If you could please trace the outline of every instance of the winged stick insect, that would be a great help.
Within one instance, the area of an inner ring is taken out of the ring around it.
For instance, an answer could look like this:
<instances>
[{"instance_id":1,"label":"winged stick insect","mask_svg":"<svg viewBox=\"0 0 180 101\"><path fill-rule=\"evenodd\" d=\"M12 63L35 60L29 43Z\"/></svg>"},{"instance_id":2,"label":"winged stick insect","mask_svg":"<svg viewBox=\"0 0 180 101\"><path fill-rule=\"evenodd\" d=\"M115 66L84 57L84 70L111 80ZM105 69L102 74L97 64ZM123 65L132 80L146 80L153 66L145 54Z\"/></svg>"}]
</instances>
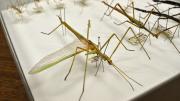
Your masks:
<instances>
[{"instance_id":1,"label":"winged stick insect","mask_svg":"<svg viewBox=\"0 0 180 101\"><path fill-rule=\"evenodd\" d=\"M85 88L86 75L87 71L88 61L88 56L91 54L95 54L102 60L100 61L105 61L115 69L128 83L132 89L133 91L134 89L134 88L130 82L129 80L131 80L141 86L143 86L142 85L130 77L124 72L114 64L111 58L112 57L107 56L104 50L104 53L100 51L109 43L109 42L113 36L116 36L117 38L116 34L112 34L112 35L99 50L98 46L90 40L89 39L89 31L91 24L90 25L90 20L88 21L87 38L86 38L83 36L69 25L69 24L64 21L59 17L60 22L61 22L58 26L64 25L67 29L71 31L79 40L82 45L84 45L84 47L81 47L77 46L75 52L74 52L70 54L59 58L53 61L53 60L50 62L44 63L44 59L40 60L30 71L29 74L33 74L38 73L51 67L63 61L72 57L73 57L73 60L70 68L64 80L66 80L70 73L72 69L75 59L75 57L79 54L83 52L86 52L86 58L84 74L83 81L83 85L81 94L79 98L79 101L80 101L83 95ZM57 26L54 30L49 33L43 33L48 35L51 34L56 28L57 30ZM123 43L122 42L122 38L120 41L118 37L119 43ZM46 57L46 61L50 56L48 56ZM55 55L56 54L52 53L51 56ZM38 64L38 63L42 63L43 64ZM121 44L118 44L118 45L119 46ZM114 54L113 52L112 54Z\"/></svg>"}]
</instances>

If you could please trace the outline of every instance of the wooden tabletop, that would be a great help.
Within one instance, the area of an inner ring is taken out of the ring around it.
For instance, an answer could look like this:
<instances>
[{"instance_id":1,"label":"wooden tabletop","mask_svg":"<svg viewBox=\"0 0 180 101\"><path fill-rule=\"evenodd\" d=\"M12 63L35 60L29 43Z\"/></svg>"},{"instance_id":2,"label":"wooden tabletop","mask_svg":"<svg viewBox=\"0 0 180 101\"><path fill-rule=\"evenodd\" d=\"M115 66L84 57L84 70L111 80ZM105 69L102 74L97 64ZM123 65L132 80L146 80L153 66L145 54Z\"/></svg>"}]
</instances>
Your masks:
<instances>
[{"instance_id":1,"label":"wooden tabletop","mask_svg":"<svg viewBox=\"0 0 180 101\"><path fill-rule=\"evenodd\" d=\"M3 33L3 30L0 23L0 101L28 101L28 97L27 96L23 85L17 70L16 67L16 66L10 52L9 48L5 39L5 37Z\"/></svg>"}]
</instances>

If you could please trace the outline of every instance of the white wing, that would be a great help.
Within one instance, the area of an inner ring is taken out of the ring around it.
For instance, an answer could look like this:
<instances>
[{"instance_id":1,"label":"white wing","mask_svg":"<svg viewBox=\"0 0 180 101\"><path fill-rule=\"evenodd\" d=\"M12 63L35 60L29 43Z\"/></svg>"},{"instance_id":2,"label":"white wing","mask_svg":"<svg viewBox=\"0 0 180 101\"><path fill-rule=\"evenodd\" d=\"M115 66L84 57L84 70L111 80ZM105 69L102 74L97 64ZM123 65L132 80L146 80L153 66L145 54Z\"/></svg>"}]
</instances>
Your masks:
<instances>
[{"instance_id":1,"label":"white wing","mask_svg":"<svg viewBox=\"0 0 180 101\"><path fill-rule=\"evenodd\" d=\"M60 62L73 56L76 54L78 54L81 52L79 50L78 53L75 52L77 46L78 47L86 47L78 40L76 40L74 41L68 45L63 48L60 49L48 55L43 58L36 64L35 64L29 72L29 74L33 74L38 73L53 66L54 65L55 65Z\"/></svg>"}]
</instances>

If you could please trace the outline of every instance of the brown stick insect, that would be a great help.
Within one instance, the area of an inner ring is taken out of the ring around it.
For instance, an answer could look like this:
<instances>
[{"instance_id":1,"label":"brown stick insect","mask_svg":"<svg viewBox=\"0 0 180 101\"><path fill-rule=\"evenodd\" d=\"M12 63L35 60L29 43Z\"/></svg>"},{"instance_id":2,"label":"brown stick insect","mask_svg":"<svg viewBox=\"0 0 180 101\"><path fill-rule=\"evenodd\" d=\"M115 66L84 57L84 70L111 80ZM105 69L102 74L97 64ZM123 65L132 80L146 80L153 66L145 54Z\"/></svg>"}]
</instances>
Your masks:
<instances>
[{"instance_id":1,"label":"brown stick insect","mask_svg":"<svg viewBox=\"0 0 180 101\"><path fill-rule=\"evenodd\" d=\"M104 1L101 2L112 9L110 13L108 14L105 13L107 12L103 13L107 15L107 16L111 15L111 14L114 10L123 15L126 17L127 17L128 20L123 22L117 25L120 25L127 22L137 27L138 29L139 27L139 32L141 28L142 29L148 32L150 34L147 36L151 35L154 37L158 38L160 34L174 27L180 25L178 24L173 26L165 29L159 32L160 33L155 33L150 30L145 26L148 21L148 20L150 17L152 13L151 12L147 14L146 18L147 18L144 23L139 20L138 21L135 17L134 4L132 1L133 9L133 17L126 13L125 11L119 3L117 3L114 7L110 5ZM168 38L171 43L175 48L178 52L179 53L180 53L179 49L178 49L172 41L172 40ZM150 58L148 54L144 48L140 41L139 42L141 46L141 48L143 48L147 55L150 60ZM132 32L134 32L132 28L130 26L128 29L129 32L130 28ZM155 9L150 10L152 11ZM149 37L145 38L147 39ZM137 36L136 38L138 38Z\"/></svg>"}]
</instances>

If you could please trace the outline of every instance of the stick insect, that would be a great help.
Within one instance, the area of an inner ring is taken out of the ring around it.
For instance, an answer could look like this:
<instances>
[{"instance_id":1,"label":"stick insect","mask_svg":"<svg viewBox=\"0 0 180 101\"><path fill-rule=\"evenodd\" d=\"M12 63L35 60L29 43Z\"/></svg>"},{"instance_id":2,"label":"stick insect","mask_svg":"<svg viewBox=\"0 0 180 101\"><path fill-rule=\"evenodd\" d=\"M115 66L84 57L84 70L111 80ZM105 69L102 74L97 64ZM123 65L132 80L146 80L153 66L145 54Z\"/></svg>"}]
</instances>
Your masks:
<instances>
[{"instance_id":1,"label":"stick insect","mask_svg":"<svg viewBox=\"0 0 180 101\"><path fill-rule=\"evenodd\" d=\"M50 5L51 5L56 9L64 9L65 7L64 1L62 0L47 0L47 4Z\"/></svg>"},{"instance_id":2,"label":"stick insect","mask_svg":"<svg viewBox=\"0 0 180 101\"><path fill-rule=\"evenodd\" d=\"M162 13L158 11L157 12L155 11L150 11L138 8L134 8L137 10L145 13L152 13L154 15L165 17L166 19L170 19L178 23L180 23L180 19L176 18L172 15L173 16L166 14Z\"/></svg>"},{"instance_id":3,"label":"stick insect","mask_svg":"<svg viewBox=\"0 0 180 101\"><path fill-rule=\"evenodd\" d=\"M163 33L163 32L168 30L179 25L180 25L180 24L175 25L171 27L167 28L163 30L158 33L154 33L146 27L145 26L148 21L148 20L150 17L152 13L147 14L146 16L147 18L144 23L139 20L138 21L135 17L134 7L134 3L132 1L133 9L133 17L126 13L122 7L118 2L114 7L110 5L104 1L101 2L103 3L107 6L113 9L111 11L109 14L104 13L109 16L114 10L118 12L128 18L128 20L123 22L117 25L120 25L127 22L139 28L140 29L138 30L143 29L149 33L148 37L149 35L150 37L150 34L154 37L158 38L161 33ZM172 40L168 38L171 43L175 48L178 52L180 55L180 51L179 50L172 41ZM141 46L142 49L143 48L150 60L150 58L149 56L143 47L142 46L144 46L140 43L142 42L139 42ZM131 29L132 32L134 30L130 27L128 28ZM150 10L153 11L154 11L154 9Z\"/></svg>"},{"instance_id":4,"label":"stick insect","mask_svg":"<svg viewBox=\"0 0 180 101\"><path fill-rule=\"evenodd\" d=\"M129 9L130 4L131 5L132 0L128 0L127 6L125 7L123 7L125 12L130 12ZM107 12L109 11L110 7L108 7L103 15L100 20L102 21ZM112 5L114 1L115 0L111 0L110 4L108 5ZM106 1L107 3L107 0Z\"/></svg>"},{"instance_id":5,"label":"stick insect","mask_svg":"<svg viewBox=\"0 0 180 101\"><path fill-rule=\"evenodd\" d=\"M172 42L172 38L173 39L175 34L177 30L178 29L178 36L179 36L179 32L180 30L178 28L180 27L179 26L180 20L170 15L169 16L169 11L168 9L168 14L161 13L158 9L159 8L157 8L153 5L152 5L154 9L158 11L157 12L155 11L151 11L153 12L142 9L136 8L133 9L135 9L142 12L146 13L150 13L151 12L154 16L155 15L159 16L158 18L153 25L151 31L155 29L155 30L158 34L157 35L159 36L161 34L165 35L167 39L171 40L170 41L176 49L177 50L178 50L174 43ZM170 19L177 22L178 24L174 26L167 28L168 23L168 19ZM166 26L165 27L161 25L160 26L159 20L161 19L167 19L166 24ZM173 28L175 27L176 27L174 32L172 32L169 30ZM157 24L157 27L154 26Z\"/></svg>"},{"instance_id":6,"label":"stick insect","mask_svg":"<svg viewBox=\"0 0 180 101\"><path fill-rule=\"evenodd\" d=\"M7 7L12 10L15 14L18 19L21 19L23 16L23 9L25 5L25 2L22 0L16 0L15 3L12 3L10 0L10 6Z\"/></svg>"},{"instance_id":7,"label":"stick insect","mask_svg":"<svg viewBox=\"0 0 180 101\"><path fill-rule=\"evenodd\" d=\"M106 14L107 10L106 11L103 16L105 15L110 16L113 10L115 10L120 13L127 17L129 20L130 21L125 21L117 25L120 25L126 22L127 22L136 26L139 28L139 34L141 33L140 30L140 28L146 30L150 33L154 35L155 35L155 34L148 30L144 25L145 25L147 21L147 19L145 23L143 23L139 20L135 19L134 8L133 11L133 17L132 17L126 13L126 12L122 7L120 4L117 4L113 7L105 2L106 1L102 1L102 3L103 3L107 6L109 7L107 8L112 8L112 9L109 14ZM134 35L134 38L132 38L137 40L138 41L134 43L139 43L143 49L149 59L150 59L150 57L148 53L142 44L142 40L143 41L146 39L140 40L142 39L141 36L145 36L147 35L136 35L134 30L130 27L129 27L126 32L125 34L126 34L130 31L132 31ZM132 1L132 5L135 5L133 3ZM120 9L118 8L117 7L117 6L121 8Z\"/></svg>"},{"instance_id":8,"label":"stick insect","mask_svg":"<svg viewBox=\"0 0 180 101\"><path fill-rule=\"evenodd\" d=\"M167 36L165 37L172 40L173 39L176 32L179 27L178 25L175 29L175 31L173 32L169 30L164 31L163 34L163 35ZM155 30L156 32L160 32L166 29L167 27L162 26L159 22L159 20L157 20L154 24L153 26L155 26L156 22L157 23L157 27L152 27L153 29L150 30ZM179 33L178 32L178 34L179 34Z\"/></svg>"},{"instance_id":9,"label":"stick insect","mask_svg":"<svg viewBox=\"0 0 180 101\"><path fill-rule=\"evenodd\" d=\"M63 57L61 57L55 60L48 62L48 58L52 57L53 56L57 54L55 53L53 53L44 58L33 67L29 73L29 74L33 74L38 73L51 67L63 61L72 57L73 57L73 60L70 67L68 72L64 79L65 80L67 80L68 77L71 72L75 59L77 55L83 52L86 52L86 58L84 74L83 80L83 84L82 91L80 95L79 100L80 101L83 95L85 89L86 75L87 70L88 62L89 55L93 54L97 54L96 55L93 59L97 59L96 57L98 57L101 61L105 61L110 65L125 79L132 89L133 91L134 89L134 88L130 82L129 80L131 80L141 86L143 86L142 85L130 77L124 72L114 64L111 58L114 53L114 51L109 58L105 53L106 48L103 53L102 50L108 46L109 42L114 35L119 41L119 42L120 43L126 48L122 43L122 39L119 39L116 34L112 34L108 40L104 43L100 49L98 47L95 43L90 40L89 39L89 31L91 26L90 21L89 19L88 23L87 34L87 38L86 38L83 36L69 25L69 24L64 21L62 21L61 17L58 16L59 19L61 23L58 26L58 27L62 25L63 25L75 35L80 42L84 47L81 47L77 46L75 52L71 54L67 55ZM57 27L54 29L49 33L43 33L48 35L50 34L56 29L57 29ZM44 64L44 60L47 60L46 64L45 62ZM117 48L120 45L120 44L118 44ZM99 68L99 66L97 69L98 72Z\"/></svg>"},{"instance_id":10,"label":"stick insect","mask_svg":"<svg viewBox=\"0 0 180 101\"><path fill-rule=\"evenodd\" d=\"M35 6L36 7L32 9L36 12L34 13L41 13L43 11L43 7L39 4L40 2L40 0L33 0Z\"/></svg>"}]
</instances>

